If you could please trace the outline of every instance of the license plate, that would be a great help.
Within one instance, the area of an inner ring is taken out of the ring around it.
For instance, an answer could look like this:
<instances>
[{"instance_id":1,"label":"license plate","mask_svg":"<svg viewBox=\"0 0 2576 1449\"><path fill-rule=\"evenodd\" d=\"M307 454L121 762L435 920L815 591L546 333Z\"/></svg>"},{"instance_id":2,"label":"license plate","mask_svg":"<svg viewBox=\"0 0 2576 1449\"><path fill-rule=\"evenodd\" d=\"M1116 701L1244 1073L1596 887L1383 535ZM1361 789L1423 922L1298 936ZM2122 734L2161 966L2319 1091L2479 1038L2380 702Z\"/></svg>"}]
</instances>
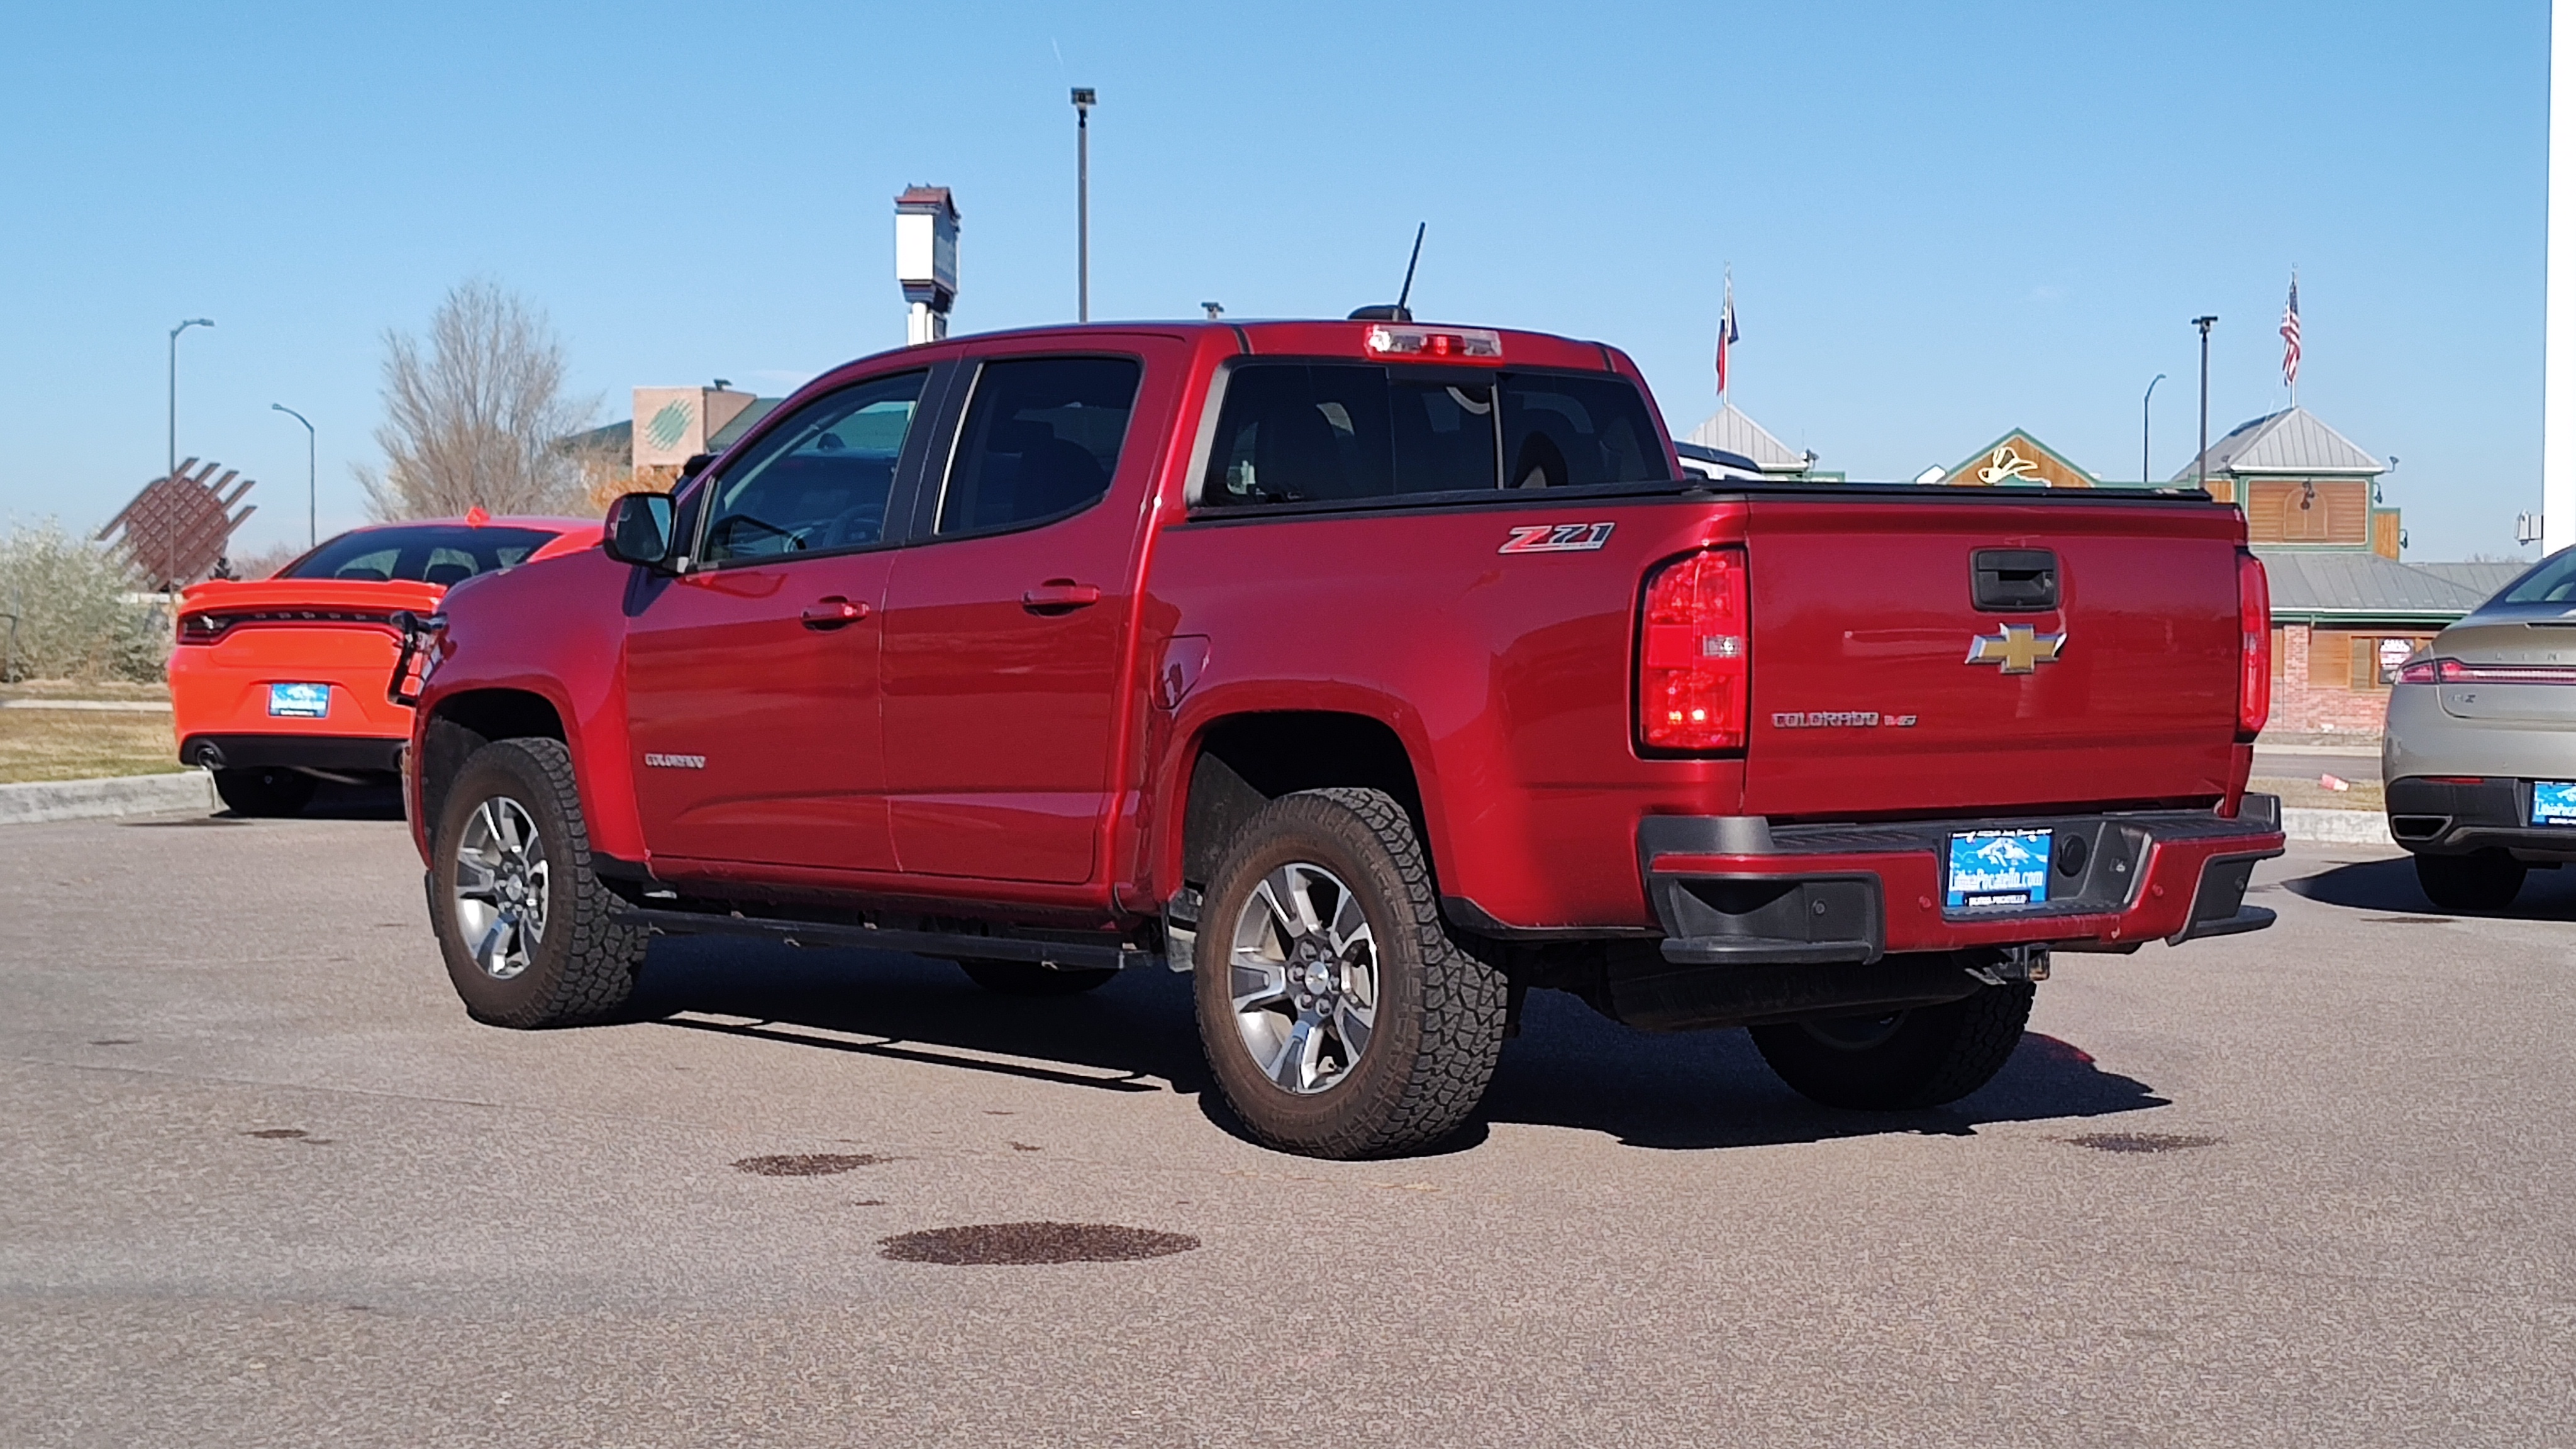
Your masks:
<instances>
[{"instance_id":1,"label":"license plate","mask_svg":"<svg viewBox=\"0 0 2576 1449\"><path fill-rule=\"evenodd\" d=\"M1953 831L1949 844L1946 893L1948 909L1965 910L2045 904L2053 849L2053 831L2048 829Z\"/></svg>"},{"instance_id":2,"label":"license plate","mask_svg":"<svg viewBox=\"0 0 2576 1449\"><path fill-rule=\"evenodd\" d=\"M274 683L269 686L268 714L272 717L325 718L329 712L331 687L325 683Z\"/></svg>"},{"instance_id":3,"label":"license plate","mask_svg":"<svg viewBox=\"0 0 2576 1449\"><path fill-rule=\"evenodd\" d=\"M2540 781L2533 784L2531 822L2534 827L2576 827L2576 783Z\"/></svg>"}]
</instances>

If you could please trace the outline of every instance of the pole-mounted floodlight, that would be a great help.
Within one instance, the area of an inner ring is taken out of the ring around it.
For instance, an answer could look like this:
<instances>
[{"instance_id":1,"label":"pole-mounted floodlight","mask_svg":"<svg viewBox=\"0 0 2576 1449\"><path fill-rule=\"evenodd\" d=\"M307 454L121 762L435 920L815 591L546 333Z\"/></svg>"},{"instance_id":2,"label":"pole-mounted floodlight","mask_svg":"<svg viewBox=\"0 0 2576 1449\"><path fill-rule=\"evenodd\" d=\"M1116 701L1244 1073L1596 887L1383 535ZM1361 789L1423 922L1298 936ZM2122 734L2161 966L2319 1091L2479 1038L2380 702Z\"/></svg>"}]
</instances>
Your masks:
<instances>
[{"instance_id":1,"label":"pole-mounted floodlight","mask_svg":"<svg viewBox=\"0 0 2576 1449\"><path fill-rule=\"evenodd\" d=\"M304 426L308 434L308 549L318 544L318 506L316 502L315 440L313 424L299 412L280 403L272 403L272 409L290 416Z\"/></svg>"},{"instance_id":2,"label":"pole-mounted floodlight","mask_svg":"<svg viewBox=\"0 0 2576 1449\"><path fill-rule=\"evenodd\" d=\"M2190 320L2199 332L2200 342L2199 450L2195 460L2195 485L2206 491L2206 456L2208 447L2209 347L2209 333L2218 319L2215 315L2203 315Z\"/></svg>"},{"instance_id":3,"label":"pole-mounted floodlight","mask_svg":"<svg viewBox=\"0 0 2576 1449\"><path fill-rule=\"evenodd\" d=\"M1078 272L1078 321L1088 322L1088 150L1087 121L1089 110L1097 103L1096 90L1088 87L1073 87L1071 91L1071 102L1077 110Z\"/></svg>"}]
</instances>

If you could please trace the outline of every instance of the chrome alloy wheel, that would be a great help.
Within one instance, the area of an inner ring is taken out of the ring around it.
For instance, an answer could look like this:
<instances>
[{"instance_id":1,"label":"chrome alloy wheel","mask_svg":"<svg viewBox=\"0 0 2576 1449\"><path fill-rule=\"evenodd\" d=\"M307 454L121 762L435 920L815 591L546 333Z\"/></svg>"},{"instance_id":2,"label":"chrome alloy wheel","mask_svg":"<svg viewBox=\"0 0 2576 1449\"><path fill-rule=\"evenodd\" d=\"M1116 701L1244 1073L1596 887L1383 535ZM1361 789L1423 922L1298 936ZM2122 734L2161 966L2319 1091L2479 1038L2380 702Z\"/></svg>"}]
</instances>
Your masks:
<instances>
[{"instance_id":1,"label":"chrome alloy wheel","mask_svg":"<svg viewBox=\"0 0 2576 1449\"><path fill-rule=\"evenodd\" d=\"M1254 889L1235 922L1229 954L1229 993L1241 1037L1256 1066L1276 1085L1303 1096L1327 1091L1346 1077L1368 1049L1379 1001L1379 954L1372 927L1355 893L1329 869L1294 861L1271 871Z\"/></svg>"},{"instance_id":2,"label":"chrome alloy wheel","mask_svg":"<svg viewBox=\"0 0 2576 1449\"><path fill-rule=\"evenodd\" d=\"M498 796L485 800L465 824L458 847L454 904L460 929L478 967L493 980L510 980L525 971L544 934L549 870L538 828L527 810L511 798Z\"/></svg>"}]
</instances>

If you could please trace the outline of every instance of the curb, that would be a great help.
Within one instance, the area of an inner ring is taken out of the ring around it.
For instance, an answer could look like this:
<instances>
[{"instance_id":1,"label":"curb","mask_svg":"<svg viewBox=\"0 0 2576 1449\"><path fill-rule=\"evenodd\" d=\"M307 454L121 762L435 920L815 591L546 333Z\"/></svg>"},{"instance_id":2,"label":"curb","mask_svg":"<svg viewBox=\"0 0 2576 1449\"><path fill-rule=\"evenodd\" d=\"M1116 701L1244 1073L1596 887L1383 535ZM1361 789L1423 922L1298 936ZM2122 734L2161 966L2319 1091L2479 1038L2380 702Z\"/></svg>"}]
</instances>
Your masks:
<instances>
[{"instance_id":1,"label":"curb","mask_svg":"<svg viewBox=\"0 0 2576 1449\"><path fill-rule=\"evenodd\" d=\"M177 773L51 782L0 784L0 825L190 812L210 813L217 807L210 774L200 768Z\"/></svg>"},{"instance_id":2,"label":"curb","mask_svg":"<svg viewBox=\"0 0 2576 1449\"><path fill-rule=\"evenodd\" d=\"M2284 808L2282 812L2284 833L2292 840L2316 843L2370 845L2395 848L2396 843L2388 830L2385 816L2379 812L2320 808Z\"/></svg>"}]
</instances>

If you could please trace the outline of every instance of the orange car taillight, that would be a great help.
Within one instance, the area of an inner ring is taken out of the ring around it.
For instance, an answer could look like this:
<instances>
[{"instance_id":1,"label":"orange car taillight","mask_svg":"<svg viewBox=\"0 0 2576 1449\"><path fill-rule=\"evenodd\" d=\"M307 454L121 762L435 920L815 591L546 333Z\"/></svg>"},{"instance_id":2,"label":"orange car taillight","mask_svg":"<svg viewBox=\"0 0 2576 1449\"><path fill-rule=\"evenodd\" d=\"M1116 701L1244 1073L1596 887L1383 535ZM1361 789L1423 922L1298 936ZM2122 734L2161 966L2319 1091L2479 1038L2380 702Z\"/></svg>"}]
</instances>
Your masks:
<instances>
[{"instance_id":1,"label":"orange car taillight","mask_svg":"<svg viewBox=\"0 0 2576 1449\"><path fill-rule=\"evenodd\" d=\"M1746 611L1745 556L1740 548L1707 549L1667 564L1649 578L1644 595L1642 638L1637 684L1638 731L1641 743L1649 749L1698 752L1739 749L1745 746L1749 700L1749 634Z\"/></svg>"},{"instance_id":2,"label":"orange car taillight","mask_svg":"<svg viewBox=\"0 0 2576 1449\"><path fill-rule=\"evenodd\" d=\"M2267 725L2271 704L2271 629L2267 576L2262 562L2249 552L2240 552L2238 573L2241 641L2238 730L2240 741L2251 741Z\"/></svg>"},{"instance_id":3,"label":"orange car taillight","mask_svg":"<svg viewBox=\"0 0 2576 1449\"><path fill-rule=\"evenodd\" d=\"M205 613L182 614L177 626L177 639L180 644L208 644L220 638L231 628L232 620L225 616Z\"/></svg>"}]
</instances>

